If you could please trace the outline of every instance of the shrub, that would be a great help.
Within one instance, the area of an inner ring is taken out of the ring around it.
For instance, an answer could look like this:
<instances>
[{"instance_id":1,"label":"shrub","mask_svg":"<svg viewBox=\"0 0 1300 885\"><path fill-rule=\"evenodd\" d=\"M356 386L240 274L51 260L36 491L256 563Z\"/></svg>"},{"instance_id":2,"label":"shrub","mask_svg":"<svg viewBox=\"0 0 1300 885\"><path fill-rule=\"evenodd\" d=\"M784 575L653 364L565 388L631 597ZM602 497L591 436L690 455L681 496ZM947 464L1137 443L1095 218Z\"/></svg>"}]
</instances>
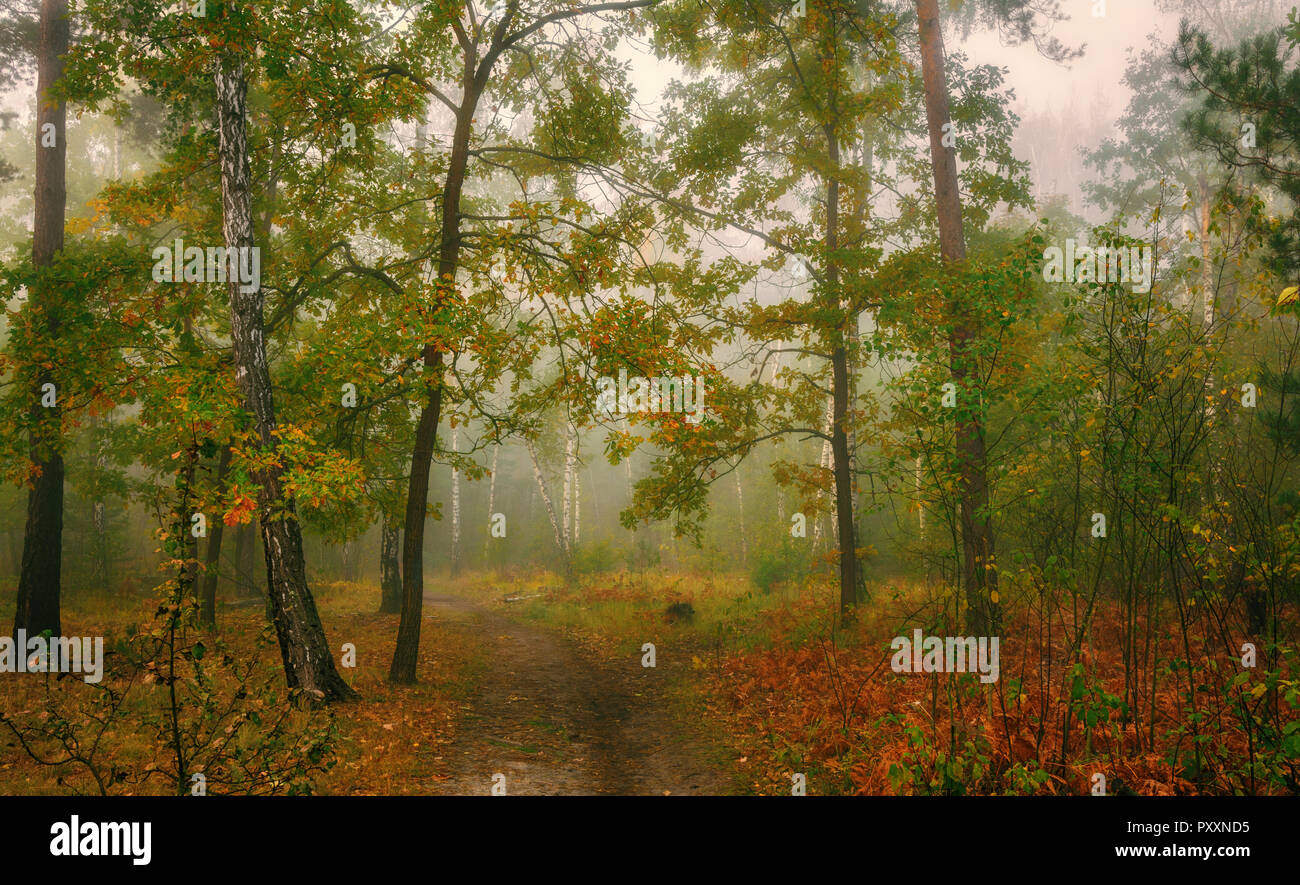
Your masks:
<instances>
[{"instance_id":1,"label":"shrub","mask_svg":"<svg viewBox=\"0 0 1300 885\"><path fill-rule=\"evenodd\" d=\"M782 541L780 547L765 547L759 552L751 569L751 579L755 587L765 595L774 589L795 579L802 570L802 558L792 547L787 539Z\"/></svg>"}]
</instances>

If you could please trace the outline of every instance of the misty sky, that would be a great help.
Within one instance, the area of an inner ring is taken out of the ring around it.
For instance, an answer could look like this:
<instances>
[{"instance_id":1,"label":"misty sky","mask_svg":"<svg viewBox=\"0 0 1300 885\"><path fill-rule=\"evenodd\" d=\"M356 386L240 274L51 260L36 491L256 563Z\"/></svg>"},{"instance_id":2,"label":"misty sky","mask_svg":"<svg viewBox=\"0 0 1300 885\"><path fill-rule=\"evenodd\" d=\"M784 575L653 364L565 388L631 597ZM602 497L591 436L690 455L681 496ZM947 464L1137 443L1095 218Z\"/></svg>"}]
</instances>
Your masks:
<instances>
[{"instance_id":1,"label":"misty sky","mask_svg":"<svg viewBox=\"0 0 1300 885\"><path fill-rule=\"evenodd\" d=\"M1085 56L1065 66L1042 58L1032 46L1007 47L1000 44L996 33L975 33L959 46L977 63L996 64L1009 69L1007 80L1017 95L1015 109L1023 118L1028 112L1045 113L1060 110L1072 100L1078 105L1089 108L1096 99L1119 111L1127 104L1129 94L1122 81L1128 50L1139 51L1149 45L1153 34L1162 42L1168 42L1177 33L1178 15L1156 11L1153 0L1107 0L1105 17L1092 16L1092 0L1064 0L1062 8L1072 19L1057 24L1052 33L1068 46L1075 47L1086 44ZM956 45L950 34L948 44Z\"/></svg>"}]
</instances>

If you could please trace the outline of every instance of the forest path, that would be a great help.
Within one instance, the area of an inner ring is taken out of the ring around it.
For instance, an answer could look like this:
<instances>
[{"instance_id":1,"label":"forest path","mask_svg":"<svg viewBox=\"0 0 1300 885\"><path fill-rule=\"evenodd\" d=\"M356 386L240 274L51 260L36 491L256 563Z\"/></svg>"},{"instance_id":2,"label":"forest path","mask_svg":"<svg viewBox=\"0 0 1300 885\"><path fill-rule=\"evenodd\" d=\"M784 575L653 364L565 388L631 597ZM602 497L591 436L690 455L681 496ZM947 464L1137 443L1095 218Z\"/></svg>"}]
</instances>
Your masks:
<instances>
[{"instance_id":1,"label":"forest path","mask_svg":"<svg viewBox=\"0 0 1300 885\"><path fill-rule=\"evenodd\" d=\"M505 775L507 795L710 795L725 792L725 776L705 760L705 744L682 728L671 713L655 670L632 665L620 668L595 660L572 640L512 620L457 596L425 596L425 605L455 629L468 630L484 653L482 672L477 673L449 754L449 778L436 789L441 794L488 795L496 773Z\"/></svg>"}]
</instances>

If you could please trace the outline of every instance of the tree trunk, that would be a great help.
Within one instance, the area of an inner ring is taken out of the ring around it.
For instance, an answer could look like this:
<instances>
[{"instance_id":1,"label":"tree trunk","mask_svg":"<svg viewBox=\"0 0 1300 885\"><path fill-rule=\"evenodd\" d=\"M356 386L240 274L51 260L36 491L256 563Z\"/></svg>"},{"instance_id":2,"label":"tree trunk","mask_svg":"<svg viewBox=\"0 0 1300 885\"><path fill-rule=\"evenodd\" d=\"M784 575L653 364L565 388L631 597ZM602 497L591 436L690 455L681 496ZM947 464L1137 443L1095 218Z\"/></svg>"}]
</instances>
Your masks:
<instances>
[{"instance_id":1,"label":"tree trunk","mask_svg":"<svg viewBox=\"0 0 1300 885\"><path fill-rule=\"evenodd\" d=\"M224 520L215 512L210 522L211 527L208 538L203 572L204 578L200 600L200 623L208 627L215 627L215 615L216 593L220 570L220 557L224 532ZM218 465L217 480L218 499L224 494L231 455L231 448L227 446L222 449Z\"/></svg>"},{"instance_id":2,"label":"tree trunk","mask_svg":"<svg viewBox=\"0 0 1300 885\"><path fill-rule=\"evenodd\" d=\"M820 547L823 530L823 523L820 511L821 504L825 494L819 490L817 494L817 512L814 518L813 536L810 550L814 555ZM832 472L833 458L831 439L824 439L819 460L819 469ZM824 425L825 431L828 435L832 432L834 420L834 403L833 398L828 398L825 413Z\"/></svg>"},{"instance_id":3,"label":"tree trunk","mask_svg":"<svg viewBox=\"0 0 1300 885\"><path fill-rule=\"evenodd\" d=\"M831 433L835 489L837 538L840 568L840 608L842 616L849 616L856 603L859 571L854 526L854 486L852 456L848 440L851 391L847 349L845 343L845 328L836 329L836 342L831 354L833 419ZM834 258L839 238L839 181L833 176L827 183L827 218L826 243L828 255L826 274L828 295L840 308L838 259ZM838 174L840 156L838 136L828 124L826 130L831 176ZM850 311L849 316L857 316Z\"/></svg>"},{"instance_id":4,"label":"tree trunk","mask_svg":"<svg viewBox=\"0 0 1300 885\"><path fill-rule=\"evenodd\" d=\"M452 577L458 575L461 569L461 518L460 479L459 470L453 466L452 472L451 505L452 524L451 529L452 536L451 543L451 571ZM459 429L456 425L452 427L452 452L458 451L459 439Z\"/></svg>"},{"instance_id":5,"label":"tree trunk","mask_svg":"<svg viewBox=\"0 0 1300 885\"><path fill-rule=\"evenodd\" d=\"M61 408L40 405L46 383L54 386L56 398L62 397L52 370L39 371L32 392L33 428L30 438L30 455L36 470L29 493L14 628L36 633L47 630L61 636L60 597L64 491L64 468L60 441ZM38 271L52 265L55 254L63 248L66 205L66 105L61 101L49 101L46 93L62 78L69 41L66 0L41 0L37 93L38 101L36 147L33 249L33 265ZM60 294L55 285L42 281L33 287L30 305L51 341L59 335L58 301ZM43 130L47 124L53 126L54 147L42 146Z\"/></svg>"},{"instance_id":6,"label":"tree trunk","mask_svg":"<svg viewBox=\"0 0 1300 885\"><path fill-rule=\"evenodd\" d=\"M286 495L282 486L282 467L268 466L254 473L258 489L258 516L265 549L271 611L280 646L288 686L328 702L358 696L337 671L306 577L301 531L292 497ZM224 242L227 250L252 250L254 243L246 112L247 86L242 59L227 55L219 58L215 75ZM263 295L259 284L251 285L246 293L238 274L229 274L228 289L231 312L231 338L236 377L259 444L267 451L275 449L275 416L263 325Z\"/></svg>"},{"instance_id":7,"label":"tree trunk","mask_svg":"<svg viewBox=\"0 0 1300 885\"><path fill-rule=\"evenodd\" d=\"M1000 629L1000 607L996 601L997 575L994 566L994 541L989 518L989 499L982 404L970 401L979 392L969 388L979 380L971 351L979 332L967 315L959 295L949 299L954 325L948 340L953 381L960 397L956 427L956 451L958 462L963 581L967 600L967 630L976 635L992 635ZM962 264L966 256L962 213L955 153L943 145L946 128L951 129L942 37L937 0L916 0L926 109L934 183L941 256L948 265Z\"/></svg>"},{"instance_id":8,"label":"tree trunk","mask_svg":"<svg viewBox=\"0 0 1300 885\"><path fill-rule=\"evenodd\" d=\"M497 478L497 471L500 445L496 444L493 449L493 455L490 473L489 497L487 510L488 520L488 530L485 536L484 553L485 565L489 558L489 550L492 539L491 528L495 505L495 489Z\"/></svg>"},{"instance_id":9,"label":"tree trunk","mask_svg":"<svg viewBox=\"0 0 1300 885\"><path fill-rule=\"evenodd\" d=\"M16 576L20 573L21 569L22 553L22 548L21 533L16 530L10 530L6 532L8 543L8 549L10 564L10 570L6 573Z\"/></svg>"},{"instance_id":10,"label":"tree trunk","mask_svg":"<svg viewBox=\"0 0 1300 885\"><path fill-rule=\"evenodd\" d=\"M190 509L198 457L197 447L186 451L186 468L179 472L176 479L177 497L177 508L174 512L171 530L176 533L181 554L181 562L177 577L178 598L183 600L191 596L198 576L197 539L193 533Z\"/></svg>"},{"instance_id":11,"label":"tree trunk","mask_svg":"<svg viewBox=\"0 0 1300 885\"><path fill-rule=\"evenodd\" d=\"M627 493L627 499L629 504L633 501L635 493L633 480L631 458L633 456L629 454L624 460L624 468ZM625 432L631 432L631 426L630 419L625 418L623 425Z\"/></svg>"},{"instance_id":12,"label":"tree trunk","mask_svg":"<svg viewBox=\"0 0 1300 885\"><path fill-rule=\"evenodd\" d=\"M784 491L784 486L778 484L776 491L777 499L778 521L783 531L789 531L789 524L786 518ZM772 386L779 389L780 385L778 377L781 366L782 353L777 353L773 358Z\"/></svg>"},{"instance_id":13,"label":"tree trunk","mask_svg":"<svg viewBox=\"0 0 1300 885\"><path fill-rule=\"evenodd\" d=\"M357 572L357 560L356 553L357 543L355 539L346 539L340 549L341 555L341 572L342 580L351 583L356 582Z\"/></svg>"},{"instance_id":14,"label":"tree trunk","mask_svg":"<svg viewBox=\"0 0 1300 885\"><path fill-rule=\"evenodd\" d=\"M915 459L914 478L918 516L918 532L920 540L924 543L926 531L925 506L923 491L923 466L922 455L918 454Z\"/></svg>"},{"instance_id":15,"label":"tree trunk","mask_svg":"<svg viewBox=\"0 0 1300 885\"><path fill-rule=\"evenodd\" d=\"M423 600L423 542L427 509L429 478L441 408L442 394L442 353L429 344L423 351L427 401L417 421L404 524L401 576L403 581L403 595L397 642L389 676L391 682L402 684L415 684Z\"/></svg>"},{"instance_id":16,"label":"tree trunk","mask_svg":"<svg viewBox=\"0 0 1300 885\"><path fill-rule=\"evenodd\" d=\"M381 529L381 554L380 559L381 587L381 613L390 614L399 613L401 609L402 587L400 568L401 534L399 529L388 517L384 517Z\"/></svg>"},{"instance_id":17,"label":"tree trunk","mask_svg":"<svg viewBox=\"0 0 1300 885\"><path fill-rule=\"evenodd\" d=\"M1207 174L1203 172L1198 176L1199 206L1199 243L1201 259L1200 271L1202 294L1202 317L1204 326L1207 331L1212 329L1215 318L1215 309L1210 236L1211 214L1211 192Z\"/></svg>"},{"instance_id":18,"label":"tree trunk","mask_svg":"<svg viewBox=\"0 0 1300 885\"><path fill-rule=\"evenodd\" d=\"M872 192L872 171L874 156L871 132L864 128L858 167L865 172L865 181L855 194L854 237L863 237L870 213L870 199ZM848 428L848 447L853 464L854 488L853 493L854 535L854 546L859 548L861 540L860 536L863 527L862 488L856 477L860 460L858 456L858 442L855 425ZM860 313L854 306L849 313L848 337L851 354L858 354ZM848 365L851 401L855 400L858 390L857 364L851 358ZM861 589L865 592L865 579L860 566L858 577Z\"/></svg>"},{"instance_id":19,"label":"tree trunk","mask_svg":"<svg viewBox=\"0 0 1300 885\"><path fill-rule=\"evenodd\" d=\"M535 480L552 526L557 547L564 561L564 570L567 575L570 571L571 562L564 534L557 518L553 503L545 484L544 480L532 441L527 441L526 444L534 470Z\"/></svg>"},{"instance_id":20,"label":"tree trunk","mask_svg":"<svg viewBox=\"0 0 1300 885\"><path fill-rule=\"evenodd\" d=\"M562 491L562 512L564 543L565 549L571 552L573 544L573 507L575 468L575 436L572 426L566 426L566 440L564 473Z\"/></svg>"},{"instance_id":21,"label":"tree trunk","mask_svg":"<svg viewBox=\"0 0 1300 885\"><path fill-rule=\"evenodd\" d=\"M832 450L834 457L837 543L839 550L840 572L840 605L842 614L848 615L857 601L857 589L859 582L859 566L855 541L853 501L854 497L854 482L852 474L852 455L849 448L847 428L849 403L849 378L846 350L842 345L832 352L833 387L836 417L832 433Z\"/></svg>"},{"instance_id":22,"label":"tree trunk","mask_svg":"<svg viewBox=\"0 0 1300 885\"><path fill-rule=\"evenodd\" d=\"M91 508L93 536L91 554L91 584L106 590L110 581L109 554L109 542L107 530L107 511L106 504L101 494L97 493ZM97 478L101 477L107 468L106 435L102 429L98 418L91 418L91 442Z\"/></svg>"},{"instance_id":23,"label":"tree trunk","mask_svg":"<svg viewBox=\"0 0 1300 885\"><path fill-rule=\"evenodd\" d=\"M748 556L747 551L747 539L744 518L744 501L742 483L738 465L735 472L737 499L738 529L741 547L741 565L744 566L747 561Z\"/></svg>"},{"instance_id":24,"label":"tree trunk","mask_svg":"<svg viewBox=\"0 0 1300 885\"><path fill-rule=\"evenodd\" d=\"M259 597L264 595L257 587L255 572L256 566L256 537L253 525L249 523L238 526L235 536L235 592L238 597L245 598Z\"/></svg>"},{"instance_id":25,"label":"tree trunk","mask_svg":"<svg viewBox=\"0 0 1300 885\"><path fill-rule=\"evenodd\" d=\"M1216 317L1216 298L1211 251L1212 192L1208 175L1203 169L1198 176L1199 214L1199 246L1201 259L1200 278L1202 293L1202 320L1207 344L1214 350L1220 336L1216 335L1214 328ZM1216 400L1221 400L1224 407L1226 420L1233 421L1232 397L1217 395L1214 373L1207 370L1205 386L1205 398L1204 413L1207 424L1213 424L1217 414ZM1208 492L1213 499L1220 499L1219 488L1222 472L1220 462L1212 462L1208 474Z\"/></svg>"},{"instance_id":26,"label":"tree trunk","mask_svg":"<svg viewBox=\"0 0 1300 885\"><path fill-rule=\"evenodd\" d=\"M423 588L423 545L428 499L429 476L442 404L444 355L440 348L431 343L425 345L422 352L426 399L417 422L409 482L404 528L402 569L403 599L397 642L389 678L394 683L411 684L415 683L422 612ZM460 251L460 199L467 168L474 115L483 86L482 77L471 75L467 64L463 100L457 114L451 154L442 197L442 220L435 310L454 298Z\"/></svg>"}]
</instances>

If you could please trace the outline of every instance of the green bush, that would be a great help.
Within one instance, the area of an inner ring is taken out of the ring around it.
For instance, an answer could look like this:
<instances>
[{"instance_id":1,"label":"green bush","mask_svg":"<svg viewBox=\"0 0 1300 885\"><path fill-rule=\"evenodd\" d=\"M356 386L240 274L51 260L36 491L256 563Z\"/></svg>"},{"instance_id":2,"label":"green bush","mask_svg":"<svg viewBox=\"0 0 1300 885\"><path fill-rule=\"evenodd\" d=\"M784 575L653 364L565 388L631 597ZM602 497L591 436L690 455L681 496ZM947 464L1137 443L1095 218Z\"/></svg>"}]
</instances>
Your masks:
<instances>
[{"instance_id":1,"label":"green bush","mask_svg":"<svg viewBox=\"0 0 1300 885\"><path fill-rule=\"evenodd\" d=\"M779 547L768 547L760 549L751 568L751 581L758 590L766 595L774 589L795 579L802 572L803 562L802 557L797 553L786 538Z\"/></svg>"},{"instance_id":2,"label":"green bush","mask_svg":"<svg viewBox=\"0 0 1300 885\"><path fill-rule=\"evenodd\" d=\"M590 574L614 571L620 560L624 557L624 552L615 549L607 540L601 540L594 543L581 544L574 550L572 566L574 572L578 574Z\"/></svg>"}]
</instances>

